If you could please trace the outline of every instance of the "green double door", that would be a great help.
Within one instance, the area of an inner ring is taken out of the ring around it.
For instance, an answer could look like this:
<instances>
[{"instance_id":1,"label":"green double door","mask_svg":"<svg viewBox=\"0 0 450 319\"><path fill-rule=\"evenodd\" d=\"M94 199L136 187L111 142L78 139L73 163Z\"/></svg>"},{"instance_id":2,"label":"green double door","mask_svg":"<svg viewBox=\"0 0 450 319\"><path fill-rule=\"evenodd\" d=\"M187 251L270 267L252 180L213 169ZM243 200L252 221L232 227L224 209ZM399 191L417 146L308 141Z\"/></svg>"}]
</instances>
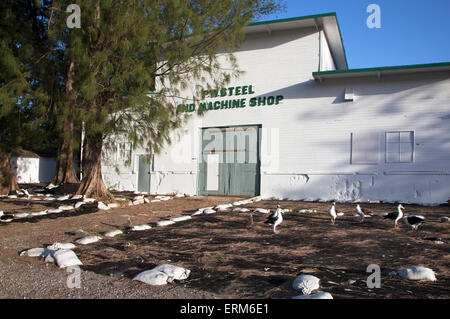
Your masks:
<instances>
[{"instance_id":1,"label":"green double door","mask_svg":"<svg viewBox=\"0 0 450 319\"><path fill-rule=\"evenodd\" d=\"M256 196L260 194L260 168L259 145L259 126L241 126L237 127L207 128L202 130L202 140L201 157L199 165L199 178L198 183L200 195L239 195Z\"/></svg>"}]
</instances>

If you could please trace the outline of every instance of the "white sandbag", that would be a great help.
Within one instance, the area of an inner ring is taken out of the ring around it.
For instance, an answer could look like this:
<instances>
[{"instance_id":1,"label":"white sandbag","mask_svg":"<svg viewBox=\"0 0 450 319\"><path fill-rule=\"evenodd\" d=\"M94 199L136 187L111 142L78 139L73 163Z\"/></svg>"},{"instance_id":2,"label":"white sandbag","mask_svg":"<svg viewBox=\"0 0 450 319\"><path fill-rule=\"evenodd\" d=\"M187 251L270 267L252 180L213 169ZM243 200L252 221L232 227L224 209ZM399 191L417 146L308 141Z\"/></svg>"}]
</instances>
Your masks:
<instances>
[{"instance_id":1,"label":"white sandbag","mask_svg":"<svg viewBox=\"0 0 450 319\"><path fill-rule=\"evenodd\" d=\"M142 225L134 226L130 229L133 231L141 231L151 229L151 226L150 226L146 224Z\"/></svg>"},{"instance_id":2,"label":"white sandbag","mask_svg":"<svg viewBox=\"0 0 450 319\"><path fill-rule=\"evenodd\" d=\"M191 271L187 269L180 267L168 264L161 264L151 270L156 271L157 271L165 273L169 278L169 279L176 280L183 280L188 278L190 274Z\"/></svg>"},{"instance_id":3,"label":"white sandbag","mask_svg":"<svg viewBox=\"0 0 450 319\"><path fill-rule=\"evenodd\" d=\"M107 205L100 201L99 203L98 201L98 209L103 210L107 210L111 209L111 208L107 206Z\"/></svg>"},{"instance_id":4,"label":"white sandbag","mask_svg":"<svg viewBox=\"0 0 450 319\"><path fill-rule=\"evenodd\" d=\"M9 195L8 198L12 199L16 199L19 197L16 195Z\"/></svg>"},{"instance_id":5,"label":"white sandbag","mask_svg":"<svg viewBox=\"0 0 450 319\"><path fill-rule=\"evenodd\" d=\"M160 285L165 285L168 283L169 279L168 275L162 272L150 270L139 273L137 276L136 275L133 279L133 280L137 280L145 283L151 285L159 286Z\"/></svg>"},{"instance_id":6,"label":"white sandbag","mask_svg":"<svg viewBox=\"0 0 450 319\"><path fill-rule=\"evenodd\" d=\"M196 216L204 214L203 213L203 211L202 210L198 210L191 215L192 216Z\"/></svg>"},{"instance_id":7,"label":"white sandbag","mask_svg":"<svg viewBox=\"0 0 450 319\"><path fill-rule=\"evenodd\" d=\"M56 197L57 201L64 201L69 199L69 196L67 195L61 195L63 196L58 196Z\"/></svg>"},{"instance_id":8,"label":"white sandbag","mask_svg":"<svg viewBox=\"0 0 450 319\"><path fill-rule=\"evenodd\" d=\"M182 216L180 217L172 218L171 221L176 222L185 221L193 218L190 216Z\"/></svg>"},{"instance_id":9,"label":"white sandbag","mask_svg":"<svg viewBox=\"0 0 450 319\"><path fill-rule=\"evenodd\" d=\"M82 200L86 203L91 203L96 202L96 199L92 198L85 198Z\"/></svg>"},{"instance_id":10,"label":"white sandbag","mask_svg":"<svg viewBox=\"0 0 450 319\"><path fill-rule=\"evenodd\" d=\"M122 234L124 233L120 230L115 230L111 231L104 233L104 236L107 237L114 237L118 235Z\"/></svg>"},{"instance_id":11,"label":"white sandbag","mask_svg":"<svg viewBox=\"0 0 450 319\"><path fill-rule=\"evenodd\" d=\"M144 202L147 204L151 202L150 201L148 198L144 198Z\"/></svg>"},{"instance_id":12,"label":"white sandbag","mask_svg":"<svg viewBox=\"0 0 450 319\"><path fill-rule=\"evenodd\" d=\"M112 209L113 208L118 208L120 205L117 203L112 203L108 204L108 207Z\"/></svg>"},{"instance_id":13,"label":"white sandbag","mask_svg":"<svg viewBox=\"0 0 450 319\"><path fill-rule=\"evenodd\" d=\"M144 196L142 195L138 195L140 196L135 196L133 199L133 201L139 200L143 200L144 198Z\"/></svg>"},{"instance_id":14,"label":"white sandbag","mask_svg":"<svg viewBox=\"0 0 450 319\"><path fill-rule=\"evenodd\" d=\"M156 223L156 226L161 227L162 227L170 225L175 224L175 222L171 220L162 220L164 221L160 221Z\"/></svg>"},{"instance_id":15,"label":"white sandbag","mask_svg":"<svg viewBox=\"0 0 450 319\"><path fill-rule=\"evenodd\" d=\"M60 209L64 211L72 210L76 207L69 205L61 205L63 206L59 206L59 210Z\"/></svg>"},{"instance_id":16,"label":"white sandbag","mask_svg":"<svg viewBox=\"0 0 450 319\"><path fill-rule=\"evenodd\" d=\"M293 289L300 291L305 295L309 295L312 291L319 289L319 285L320 279L314 276L310 275L300 275L294 280L293 285Z\"/></svg>"},{"instance_id":17,"label":"white sandbag","mask_svg":"<svg viewBox=\"0 0 450 319\"><path fill-rule=\"evenodd\" d=\"M46 197L42 199L45 201L53 201L57 199L53 197L52 197Z\"/></svg>"},{"instance_id":18,"label":"white sandbag","mask_svg":"<svg viewBox=\"0 0 450 319\"><path fill-rule=\"evenodd\" d=\"M231 204L220 204L222 205L218 205L214 207L215 210L220 211L225 211L231 208L232 207L234 206Z\"/></svg>"},{"instance_id":19,"label":"white sandbag","mask_svg":"<svg viewBox=\"0 0 450 319\"><path fill-rule=\"evenodd\" d=\"M432 269L420 266L413 266L408 268L402 269L388 273L391 275L397 275L403 278L414 280L436 281L437 280L435 275L436 275Z\"/></svg>"},{"instance_id":20,"label":"white sandbag","mask_svg":"<svg viewBox=\"0 0 450 319\"><path fill-rule=\"evenodd\" d=\"M211 208L210 208L209 208L205 210L204 209L203 214L213 214L217 212L213 209Z\"/></svg>"},{"instance_id":21,"label":"white sandbag","mask_svg":"<svg viewBox=\"0 0 450 319\"><path fill-rule=\"evenodd\" d=\"M31 212L30 216L35 217L40 216L47 215L47 210L44 211L32 213Z\"/></svg>"},{"instance_id":22,"label":"white sandbag","mask_svg":"<svg viewBox=\"0 0 450 319\"><path fill-rule=\"evenodd\" d=\"M61 249L55 251L51 253L57 265L61 268L76 266L82 265L82 262L78 259L77 255L71 250Z\"/></svg>"},{"instance_id":23,"label":"white sandbag","mask_svg":"<svg viewBox=\"0 0 450 319\"><path fill-rule=\"evenodd\" d=\"M185 195L183 194L176 194L175 197L180 198L185 197Z\"/></svg>"},{"instance_id":24,"label":"white sandbag","mask_svg":"<svg viewBox=\"0 0 450 319\"><path fill-rule=\"evenodd\" d=\"M62 210L58 208L59 209L52 209L47 211L48 214L57 214L63 212L63 210Z\"/></svg>"},{"instance_id":25,"label":"white sandbag","mask_svg":"<svg viewBox=\"0 0 450 319\"><path fill-rule=\"evenodd\" d=\"M84 198L84 195L75 195L71 197L72 200L76 200Z\"/></svg>"},{"instance_id":26,"label":"white sandbag","mask_svg":"<svg viewBox=\"0 0 450 319\"><path fill-rule=\"evenodd\" d=\"M31 215L28 213L18 213L13 215L14 219L21 219L29 217Z\"/></svg>"},{"instance_id":27,"label":"white sandbag","mask_svg":"<svg viewBox=\"0 0 450 319\"><path fill-rule=\"evenodd\" d=\"M83 205L87 204L85 203L87 202L80 201L76 203L74 207L76 209L77 209Z\"/></svg>"},{"instance_id":28,"label":"white sandbag","mask_svg":"<svg viewBox=\"0 0 450 319\"><path fill-rule=\"evenodd\" d=\"M57 188L60 186L55 186L55 185L51 183L46 187L45 188L50 190L51 189Z\"/></svg>"},{"instance_id":29,"label":"white sandbag","mask_svg":"<svg viewBox=\"0 0 450 319\"><path fill-rule=\"evenodd\" d=\"M309 295L302 295L294 297L291 298L293 299L333 299L332 295L330 293L326 292L320 292L315 294Z\"/></svg>"},{"instance_id":30,"label":"white sandbag","mask_svg":"<svg viewBox=\"0 0 450 319\"><path fill-rule=\"evenodd\" d=\"M152 203L158 202L161 202L161 200L157 199L149 201Z\"/></svg>"},{"instance_id":31,"label":"white sandbag","mask_svg":"<svg viewBox=\"0 0 450 319\"><path fill-rule=\"evenodd\" d=\"M337 215L338 216L342 217L342 216L346 215L342 212L338 212Z\"/></svg>"},{"instance_id":32,"label":"white sandbag","mask_svg":"<svg viewBox=\"0 0 450 319\"><path fill-rule=\"evenodd\" d=\"M100 236L88 236L81 238L75 241L75 242L79 244L86 245L88 244L97 242L102 239Z\"/></svg>"},{"instance_id":33,"label":"white sandbag","mask_svg":"<svg viewBox=\"0 0 450 319\"><path fill-rule=\"evenodd\" d=\"M48 248L46 249L52 250L65 249L70 250L76 248L76 246L72 243L60 243L58 242L46 247Z\"/></svg>"},{"instance_id":34,"label":"white sandbag","mask_svg":"<svg viewBox=\"0 0 450 319\"><path fill-rule=\"evenodd\" d=\"M20 255L20 256L37 257L44 257L49 254L49 250L45 248L32 248L21 252Z\"/></svg>"}]
</instances>

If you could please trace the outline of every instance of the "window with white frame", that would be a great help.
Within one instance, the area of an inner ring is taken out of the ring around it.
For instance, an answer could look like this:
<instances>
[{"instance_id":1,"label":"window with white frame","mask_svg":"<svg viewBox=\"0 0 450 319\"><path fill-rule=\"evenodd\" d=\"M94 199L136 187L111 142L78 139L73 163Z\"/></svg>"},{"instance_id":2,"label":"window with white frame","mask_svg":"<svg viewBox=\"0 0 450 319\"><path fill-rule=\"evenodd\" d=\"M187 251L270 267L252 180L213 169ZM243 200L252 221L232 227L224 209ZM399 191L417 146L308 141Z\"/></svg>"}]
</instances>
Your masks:
<instances>
[{"instance_id":1,"label":"window with white frame","mask_svg":"<svg viewBox=\"0 0 450 319\"><path fill-rule=\"evenodd\" d=\"M414 131L390 131L386 133L386 163L412 163L414 160L414 141L415 137L414 135Z\"/></svg>"}]
</instances>

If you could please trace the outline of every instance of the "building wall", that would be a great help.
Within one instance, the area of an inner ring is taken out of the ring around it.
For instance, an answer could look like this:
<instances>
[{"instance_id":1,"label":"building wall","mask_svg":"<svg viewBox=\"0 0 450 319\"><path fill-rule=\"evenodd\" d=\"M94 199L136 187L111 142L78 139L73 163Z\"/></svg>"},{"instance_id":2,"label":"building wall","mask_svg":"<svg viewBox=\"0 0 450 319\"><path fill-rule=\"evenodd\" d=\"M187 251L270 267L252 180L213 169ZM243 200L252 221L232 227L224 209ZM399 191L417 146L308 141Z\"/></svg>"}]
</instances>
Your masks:
<instances>
[{"instance_id":1,"label":"building wall","mask_svg":"<svg viewBox=\"0 0 450 319\"><path fill-rule=\"evenodd\" d=\"M316 99L300 98L295 101L299 108L294 116L297 122L296 139L280 143L281 155L290 147L295 148L292 158L281 158L279 172L268 172L263 175L263 194L269 196L299 199L357 201L376 200L431 204L443 203L449 198L450 172L450 112L448 108L450 81L447 73L441 74L393 77L380 79L328 80L323 83L317 83L311 93ZM415 139L414 144L414 158L412 163L387 163L386 158L386 135L387 131L413 131ZM375 154L369 158L369 164L352 163L352 151ZM352 88L355 93L355 102L344 102L343 97L346 88ZM360 150L352 150L352 134L362 140L356 145Z\"/></svg>"},{"instance_id":2,"label":"building wall","mask_svg":"<svg viewBox=\"0 0 450 319\"><path fill-rule=\"evenodd\" d=\"M314 81L311 73L318 70L321 57L319 32L314 30L290 31L248 36L243 48L235 54L239 64L246 72L241 78L230 86L252 85L255 92L251 97L284 96L281 104L207 111L203 117L194 116L184 129L173 134L178 134L173 144L165 149L162 154L154 156L151 178L151 193L180 193L197 194L197 174L200 149L199 144L201 128L244 125L261 125L261 196L266 197L314 200L363 201L400 201L404 203L434 204L446 202L450 195L450 151L449 130L450 112L447 104L450 99L450 81L448 73L385 77L378 79L327 80L322 83ZM414 149L412 163L387 163L386 158L386 132L395 132L402 131L413 132L414 138L410 144ZM137 171L135 158L137 154L145 154L145 150L136 150L133 154L133 166L126 175L117 174L110 169L103 169L107 186L136 191ZM344 101L345 89L353 89L355 101Z\"/></svg>"},{"instance_id":3,"label":"building wall","mask_svg":"<svg viewBox=\"0 0 450 319\"><path fill-rule=\"evenodd\" d=\"M324 32L322 30L320 33L320 64L319 71L329 71L336 70L335 64L332 55Z\"/></svg>"},{"instance_id":4,"label":"building wall","mask_svg":"<svg viewBox=\"0 0 450 319\"><path fill-rule=\"evenodd\" d=\"M19 157L13 157L10 162L15 174L18 183L39 183L39 158Z\"/></svg>"}]
</instances>

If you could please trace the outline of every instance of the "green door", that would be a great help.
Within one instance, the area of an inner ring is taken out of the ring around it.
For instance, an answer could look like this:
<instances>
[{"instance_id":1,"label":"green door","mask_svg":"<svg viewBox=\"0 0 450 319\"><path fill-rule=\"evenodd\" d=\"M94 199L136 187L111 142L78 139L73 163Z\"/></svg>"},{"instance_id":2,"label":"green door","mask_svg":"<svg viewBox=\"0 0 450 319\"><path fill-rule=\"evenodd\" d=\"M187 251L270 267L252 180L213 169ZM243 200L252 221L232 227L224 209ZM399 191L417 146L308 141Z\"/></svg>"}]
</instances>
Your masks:
<instances>
[{"instance_id":1,"label":"green door","mask_svg":"<svg viewBox=\"0 0 450 319\"><path fill-rule=\"evenodd\" d=\"M150 171L151 173L150 159L149 155L139 155L139 159L138 180L138 191L141 192L150 192Z\"/></svg>"},{"instance_id":2,"label":"green door","mask_svg":"<svg viewBox=\"0 0 450 319\"><path fill-rule=\"evenodd\" d=\"M259 126L243 126L241 127L209 128L202 131L202 152L201 161L199 165L199 194L204 194L243 195L254 196L259 195L260 189L260 176L259 172L260 168L259 149Z\"/></svg>"}]
</instances>

